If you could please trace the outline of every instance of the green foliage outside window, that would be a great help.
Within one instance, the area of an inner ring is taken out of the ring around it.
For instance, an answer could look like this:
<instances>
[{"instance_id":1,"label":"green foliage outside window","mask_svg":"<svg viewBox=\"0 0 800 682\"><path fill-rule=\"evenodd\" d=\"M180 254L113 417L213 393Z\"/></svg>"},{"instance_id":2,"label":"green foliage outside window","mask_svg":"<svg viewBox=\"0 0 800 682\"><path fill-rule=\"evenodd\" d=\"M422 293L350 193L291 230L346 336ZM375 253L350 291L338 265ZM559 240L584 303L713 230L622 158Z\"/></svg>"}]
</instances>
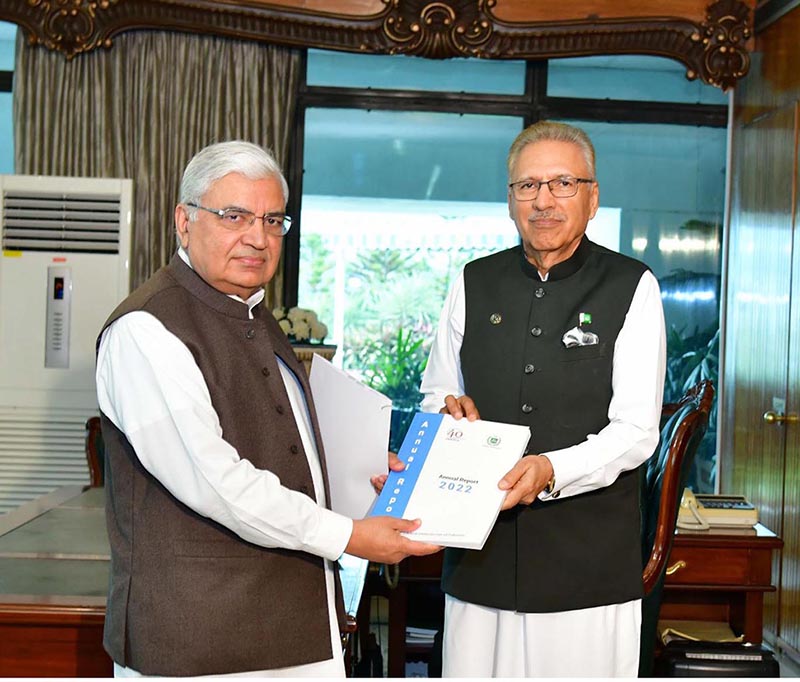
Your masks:
<instances>
[{"instance_id":1,"label":"green foliage outside window","mask_svg":"<svg viewBox=\"0 0 800 682\"><path fill-rule=\"evenodd\" d=\"M718 392L719 388L719 346L720 330L715 324L702 330L697 327L689 334L684 329L679 330L672 326L667 335L667 363L664 396L664 402L677 402L687 390L702 380L710 380ZM698 492L713 492L716 472L717 410L718 400L716 394L709 415L708 429L698 449L688 483L691 488Z\"/></svg>"}]
</instances>

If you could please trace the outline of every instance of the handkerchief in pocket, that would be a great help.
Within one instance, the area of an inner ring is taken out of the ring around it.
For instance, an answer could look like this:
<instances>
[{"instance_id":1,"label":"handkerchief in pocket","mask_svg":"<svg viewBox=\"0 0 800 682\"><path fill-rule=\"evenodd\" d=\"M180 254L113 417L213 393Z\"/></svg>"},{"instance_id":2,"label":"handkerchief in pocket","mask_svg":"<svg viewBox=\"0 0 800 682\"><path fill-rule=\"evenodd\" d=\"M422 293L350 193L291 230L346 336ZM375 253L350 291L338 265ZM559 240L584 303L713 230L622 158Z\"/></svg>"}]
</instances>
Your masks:
<instances>
[{"instance_id":1,"label":"handkerchief in pocket","mask_svg":"<svg viewBox=\"0 0 800 682\"><path fill-rule=\"evenodd\" d=\"M599 344L599 338L595 333L586 331L577 326L565 332L562 338L562 342L566 348L595 345Z\"/></svg>"}]
</instances>

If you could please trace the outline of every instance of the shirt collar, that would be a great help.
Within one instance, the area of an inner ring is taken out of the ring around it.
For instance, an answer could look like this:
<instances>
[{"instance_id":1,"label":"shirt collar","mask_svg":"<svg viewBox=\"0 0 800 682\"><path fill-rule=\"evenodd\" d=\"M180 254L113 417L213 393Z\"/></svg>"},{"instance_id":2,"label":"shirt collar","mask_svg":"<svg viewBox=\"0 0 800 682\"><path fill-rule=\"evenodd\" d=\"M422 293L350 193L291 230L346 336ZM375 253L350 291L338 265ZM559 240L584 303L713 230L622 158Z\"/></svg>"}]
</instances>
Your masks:
<instances>
[{"instance_id":1,"label":"shirt collar","mask_svg":"<svg viewBox=\"0 0 800 682\"><path fill-rule=\"evenodd\" d=\"M546 276L543 278L536 267L529 262L526 257L524 252L524 248L520 245L521 263L522 271L529 277L537 281L556 281L568 278L577 272L581 268L588 258L591 252L591 243L585 234L574 253L567 259L551 267Z\"/></svg>"},{"instance_id":2,"label":"shirt collar","mask_svg":"<svg viewBox=\"0 0 800 682\"><path fill-rule=\"evenodd\" d=\"M250 318L252 319L253 315L253 308L263 301L265 296L265 292L263 288L260 288L249 297L246 300L235 294L225 294L230 298L236 301L247 305ZM179 257L193 270L192 265L190 261L188 253L181 245L178 250Z\"/></svg>"}]
</instances>

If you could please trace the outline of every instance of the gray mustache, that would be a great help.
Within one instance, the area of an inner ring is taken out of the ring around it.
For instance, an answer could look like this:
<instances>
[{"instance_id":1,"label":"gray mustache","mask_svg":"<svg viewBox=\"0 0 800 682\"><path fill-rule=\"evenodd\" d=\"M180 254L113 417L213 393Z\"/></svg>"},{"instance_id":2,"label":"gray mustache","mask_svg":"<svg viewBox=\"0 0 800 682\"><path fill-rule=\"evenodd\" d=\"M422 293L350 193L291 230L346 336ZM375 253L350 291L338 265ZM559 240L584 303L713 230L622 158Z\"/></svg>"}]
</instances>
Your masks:
<instances>
[{"instance_id":1,"label":"gray mustache","mask_svg":"<svg viewBox=\"0 0 800 682\"><path fill-rule=\"evenodd\" d=\"M528 218L529 221L533 221L541 219L551 220L553 219L563 221L567 218L564 215L557 212L550 210L546 211L536 211L531 213Z\"/></svg>"}]
</instances>

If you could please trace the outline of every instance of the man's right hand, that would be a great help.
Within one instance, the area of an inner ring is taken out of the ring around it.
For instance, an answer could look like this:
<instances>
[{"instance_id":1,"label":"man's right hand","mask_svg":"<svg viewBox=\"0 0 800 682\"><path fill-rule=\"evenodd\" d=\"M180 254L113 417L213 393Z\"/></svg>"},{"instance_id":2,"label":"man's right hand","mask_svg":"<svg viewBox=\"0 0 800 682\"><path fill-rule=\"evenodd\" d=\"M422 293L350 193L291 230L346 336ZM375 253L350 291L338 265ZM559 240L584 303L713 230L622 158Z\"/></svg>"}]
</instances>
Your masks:
<instances>
[{"instance_id":1,"label":"man's right hand","mask_svg":"<svg viewBox=\"0 0 800 682\"><path fill-rule=\"evenodd\" d=\"M465 395L457 397L451 394L445 397L445 405L439 412L443 414L449 414L456 419L460 419L465 416L469 421L474 421L481 418L474 402L469 396Z\"/></svg>"},{"instance_id":2,"label":"man's right hand","mask_svg":"<svg viewBox=\"0 0 800 682\"><path fill-rule=\"evenodd\" d=\"M419 519L413 521L384 516L376 516L353 521L353 529L350 540L345 549L346 553L373 561L385 563L396 563L410 555L421 556L434 553L442 549L440 546L422 542L412 541L400 534L402 532L411 532L420 527L421 523Z\"/></svg>"}]
</instances>

